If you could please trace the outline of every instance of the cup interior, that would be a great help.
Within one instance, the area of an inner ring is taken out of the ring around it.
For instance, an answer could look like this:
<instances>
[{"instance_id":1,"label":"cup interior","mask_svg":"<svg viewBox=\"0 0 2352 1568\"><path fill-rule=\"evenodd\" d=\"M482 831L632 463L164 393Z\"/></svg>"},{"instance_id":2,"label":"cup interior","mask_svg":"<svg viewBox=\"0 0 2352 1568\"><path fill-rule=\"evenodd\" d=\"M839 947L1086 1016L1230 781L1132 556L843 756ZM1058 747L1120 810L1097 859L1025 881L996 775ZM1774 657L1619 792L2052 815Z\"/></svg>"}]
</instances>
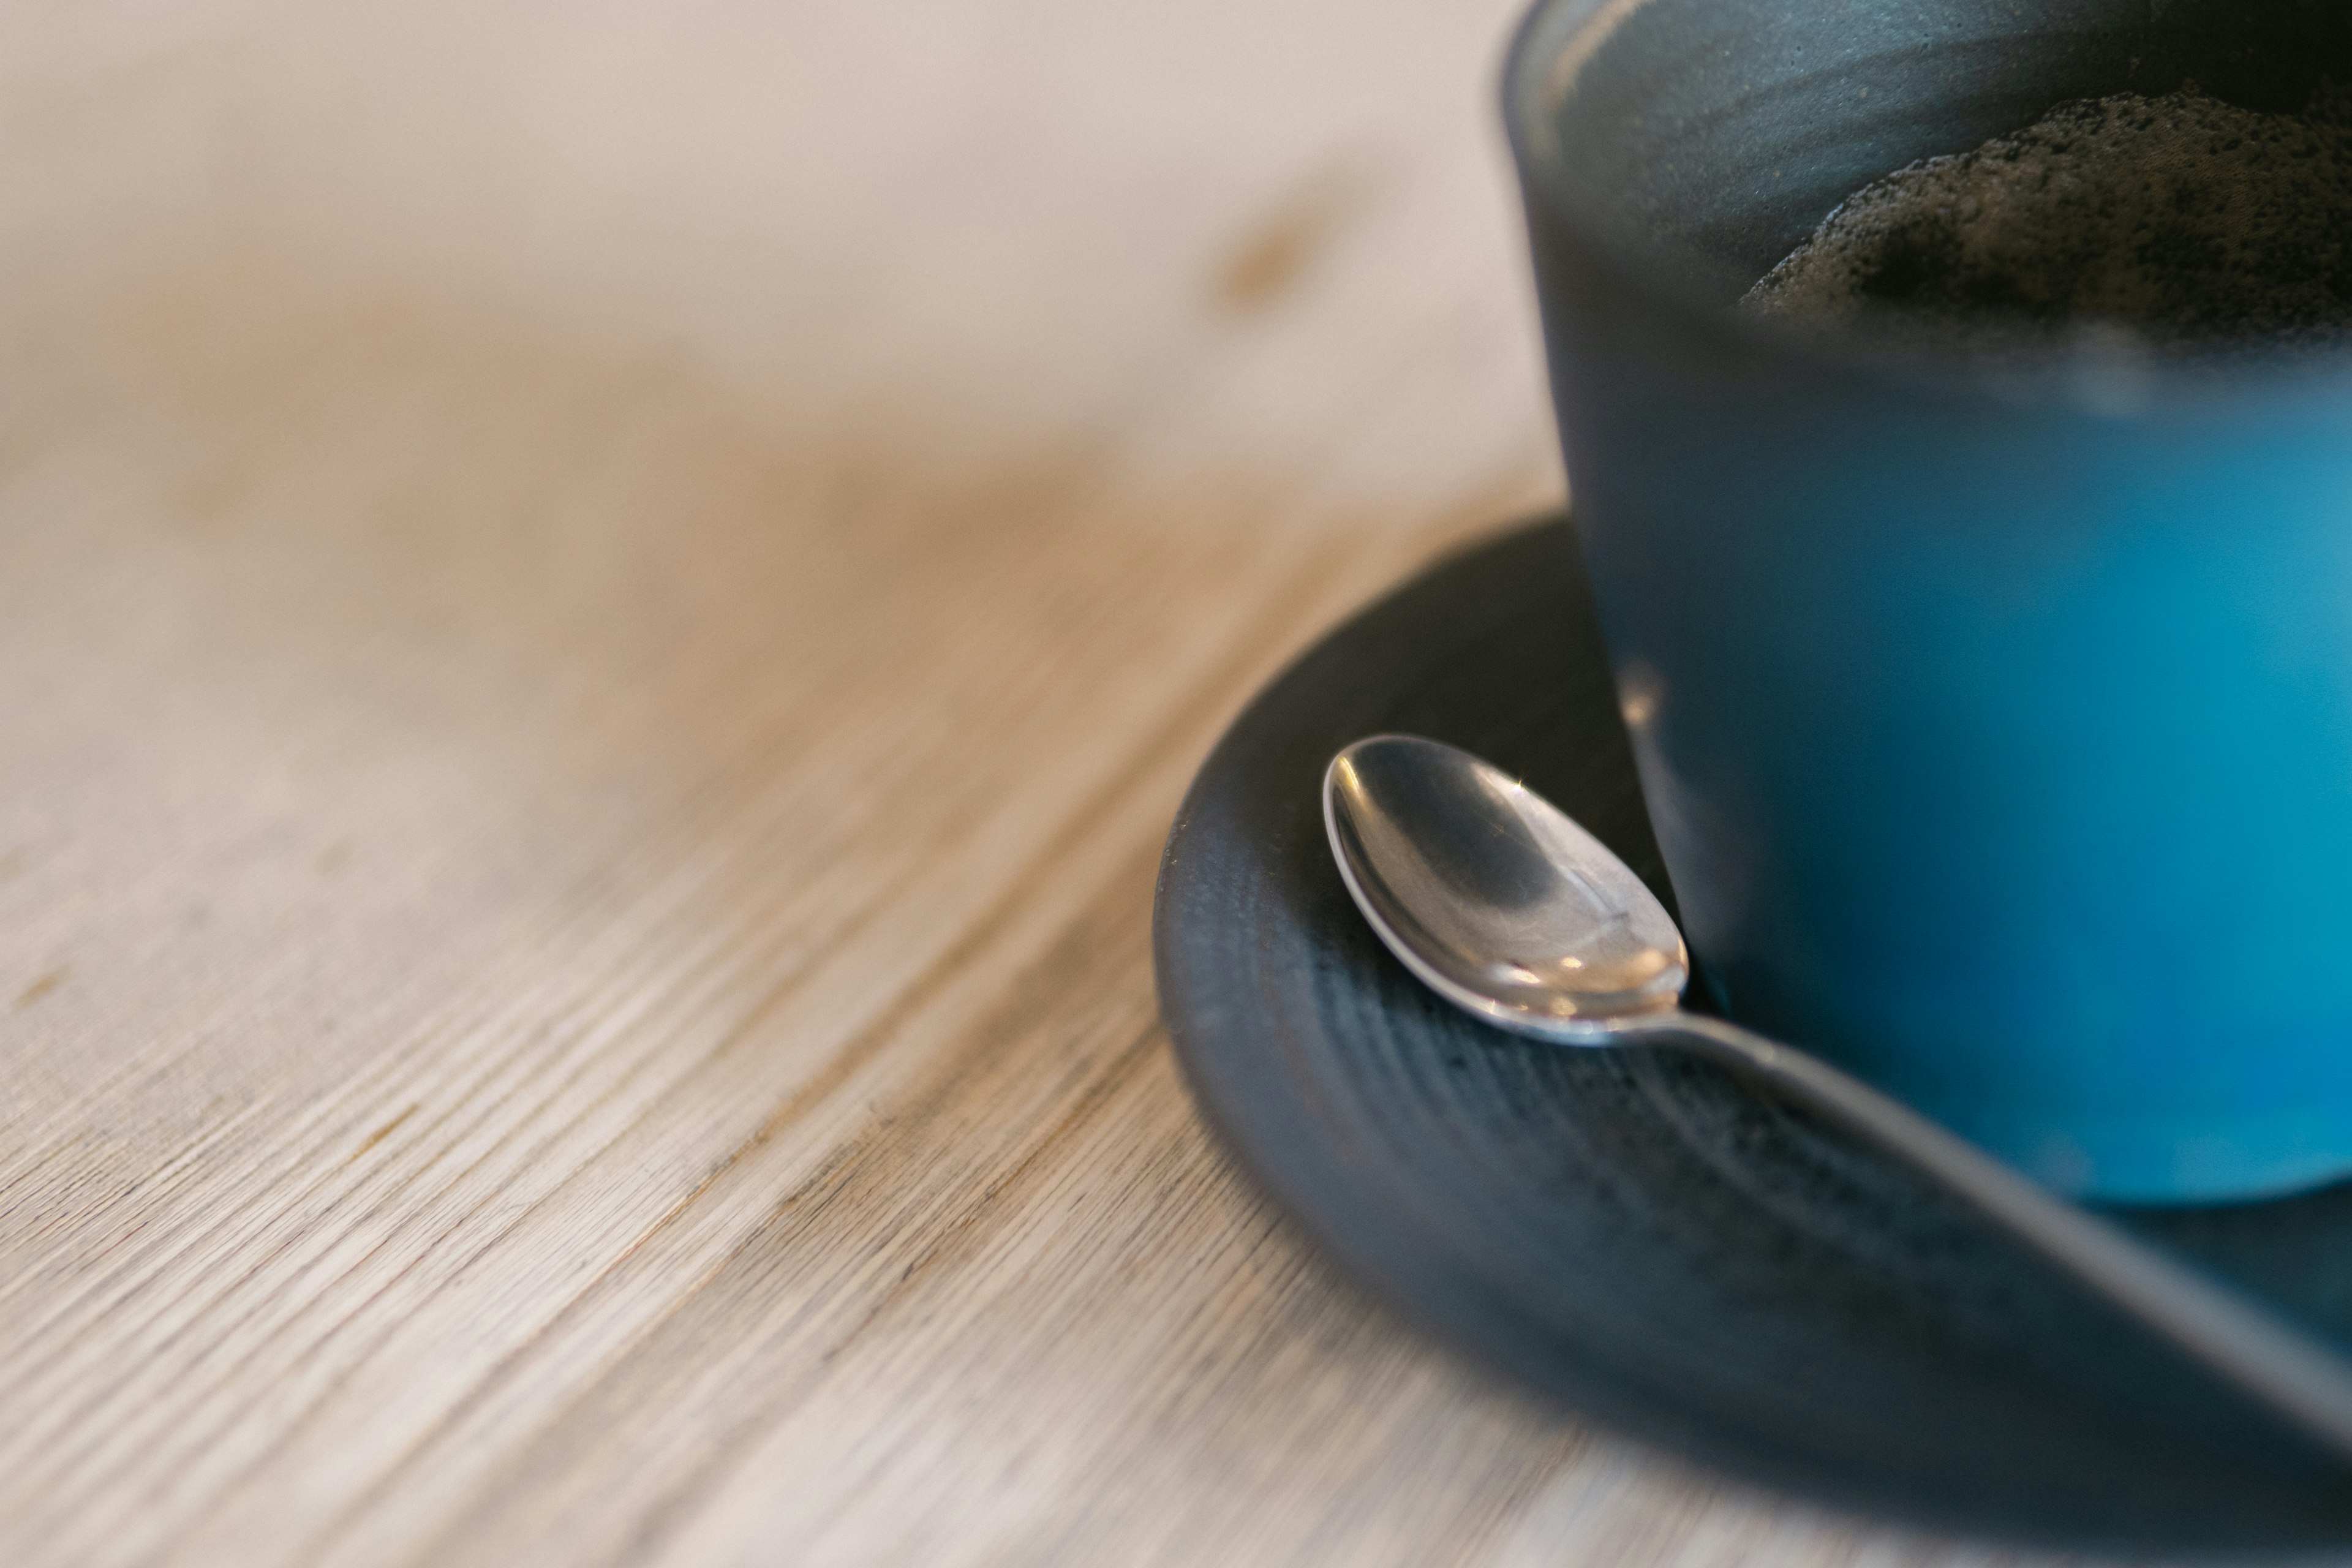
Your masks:
<instances>
[{"instance_id":1,"label":"cup interior","mask_svg":"<svg viewBox=\"0 0 2352 1568\"><path fill-rule=\"evenodd\" d=\"M1635 251L1647 274L1707 303L1727 304L1783 258L1855 188L1919 158L1960 152L2031 123L2060 101L2126 91L2165 93L2187 81L2239 106L2274 111L2302 108L2325 79L2352 86L2352 8L2325 0L1552 0L1531 16L1513 52L1506 83L1512 132L1529 175L1569 217Z\"/></svg>"}]
</instances>

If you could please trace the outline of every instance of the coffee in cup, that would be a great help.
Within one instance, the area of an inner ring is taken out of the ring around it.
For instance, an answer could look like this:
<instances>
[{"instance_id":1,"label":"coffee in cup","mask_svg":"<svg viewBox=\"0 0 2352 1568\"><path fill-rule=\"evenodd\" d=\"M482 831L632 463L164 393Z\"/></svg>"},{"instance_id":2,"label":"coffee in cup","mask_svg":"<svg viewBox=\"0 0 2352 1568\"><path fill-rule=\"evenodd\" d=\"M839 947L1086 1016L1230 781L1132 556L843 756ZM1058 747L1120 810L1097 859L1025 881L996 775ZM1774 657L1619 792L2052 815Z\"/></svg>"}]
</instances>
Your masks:
<instances>
[{"instance_id":1,"label":"coffee in cup","mask_svg":"<svg viewBox=\"0 0 2352 1568\"><path fill-rule=\"evenodd\" d=\"M2352 100L2323 89L2302 112L2267 112L2225 102L2189 85L2153 97L2129 92L2060 105L2028 127L1960 153L1921 160L1857 190L1743 298L1742 308L1835 328L1897 331L1953 345L2016 350L2094 329L2126 335L2150 349L2210 352L2341 346L2352 332Z\"/></svg>"}]
</instances>

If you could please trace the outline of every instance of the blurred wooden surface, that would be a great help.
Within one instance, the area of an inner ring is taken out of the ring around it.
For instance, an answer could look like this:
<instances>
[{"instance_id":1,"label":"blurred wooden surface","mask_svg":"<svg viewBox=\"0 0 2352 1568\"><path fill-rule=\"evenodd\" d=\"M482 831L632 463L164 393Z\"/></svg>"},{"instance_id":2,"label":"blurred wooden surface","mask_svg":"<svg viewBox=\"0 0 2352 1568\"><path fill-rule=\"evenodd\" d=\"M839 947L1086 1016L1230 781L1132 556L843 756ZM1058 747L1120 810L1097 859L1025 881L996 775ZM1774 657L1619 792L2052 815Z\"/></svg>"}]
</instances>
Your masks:
<instances>
[{"instance_id":1,"label":"blurred wooden surface","mask_svg":"<svg viewBox=\"0 0 2352 1568\"><path fill-rule=\"evenodd\" d=\"M1183 783L1223 719L1303 639L1439 549L1547 504L1559 490L1489 81L1512 0L1158 6L1067 0L300 6L267 0L98 0L0 14L0 1562L10 1563L1920 1563L1992 1560L1729 1489L1537 1406L1425 1344L1329 1276L1235 1179L1197 1126L1156 1025L1146 944L1154 857Z\"/></svg>"}]
</instances>

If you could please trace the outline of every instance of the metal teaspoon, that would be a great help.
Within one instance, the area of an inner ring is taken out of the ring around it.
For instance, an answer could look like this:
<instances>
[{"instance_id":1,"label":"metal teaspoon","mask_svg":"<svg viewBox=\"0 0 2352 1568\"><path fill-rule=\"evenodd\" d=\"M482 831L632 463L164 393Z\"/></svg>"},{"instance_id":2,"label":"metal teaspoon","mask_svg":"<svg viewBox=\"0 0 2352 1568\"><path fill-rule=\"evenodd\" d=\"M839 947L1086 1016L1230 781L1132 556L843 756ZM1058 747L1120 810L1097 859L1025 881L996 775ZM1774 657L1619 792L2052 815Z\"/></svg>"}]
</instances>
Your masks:
<instances>
[{"instance_id":1,"label":"metal teaspoon","mask_svg":"<svg viewBox=\"0 0 2352 1568\"><path fill-rule=\"evenodd\" d=\"M1572 1047L1658 1046L1694 1052L1843 1128L1927 1176L2335 1452L2352 1460L2352 1369L2336 1353L2244 1299L2049 1192L1925 1118L1815 1058L1679 1005L1691 971L1681 932L1662 904L1615 855L1549 803L1475 756L1426 739L1381 735L1347 747L1328 767L1322 794L1326 826L1345 885L1377 933L1408 969L1447 1001L1499 1028Z\"/></svg>"}]
</instances>

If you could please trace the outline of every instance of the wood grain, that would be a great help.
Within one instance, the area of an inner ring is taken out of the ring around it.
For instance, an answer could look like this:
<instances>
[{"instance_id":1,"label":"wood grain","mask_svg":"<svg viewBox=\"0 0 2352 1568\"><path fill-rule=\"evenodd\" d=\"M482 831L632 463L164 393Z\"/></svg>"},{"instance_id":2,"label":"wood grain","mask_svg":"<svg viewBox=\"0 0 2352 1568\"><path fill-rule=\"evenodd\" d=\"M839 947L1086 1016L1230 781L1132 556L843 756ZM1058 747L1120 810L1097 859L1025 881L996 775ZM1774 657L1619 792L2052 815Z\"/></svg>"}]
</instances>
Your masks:
<instances>
[{"instance_id":1,"label":"wood grain","mask_svg":"<svg viewBox=\"0 0 2352 1568\"><path fill-rule=\"evenodd\" d=\"M1102 6L1061 0L353 6L125 1L0 17L0 1562L76 1563L1956 1563L1994 1559L1735 1492L1529 1404L1422 1342L1330 1277L1225 1168L1193 1119L1156 1025L1146 948L1153 857L1190 769L1248 690L1319 627L1436 551L1544 504L1559 492L1488 80L1509 5Z\"/></svg>"}]
</instances>

